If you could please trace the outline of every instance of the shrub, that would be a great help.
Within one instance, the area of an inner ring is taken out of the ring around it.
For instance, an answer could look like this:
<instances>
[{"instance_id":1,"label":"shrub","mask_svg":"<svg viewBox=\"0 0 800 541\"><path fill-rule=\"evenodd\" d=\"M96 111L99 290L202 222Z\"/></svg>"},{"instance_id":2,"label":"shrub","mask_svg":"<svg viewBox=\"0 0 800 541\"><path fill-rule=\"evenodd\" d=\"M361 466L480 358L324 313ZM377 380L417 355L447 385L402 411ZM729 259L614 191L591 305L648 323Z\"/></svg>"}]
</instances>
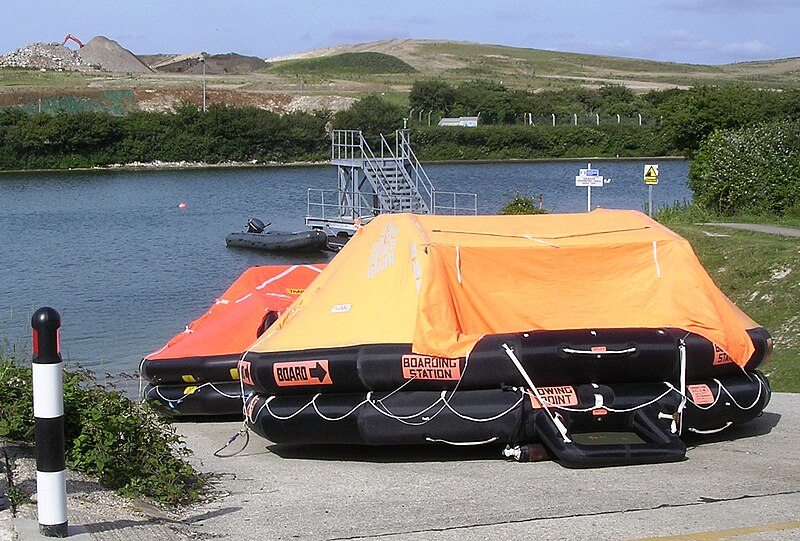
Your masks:
<instances>
[{"instance_id":1,"label":"shrub","mask_svg":"<svg viewBox=\"0 0 800 541\"><path fill-rule=\"evenodd\" d=\"M172 427L146 406L133 402L108 385L100 385L91 372L84 370L64 371L64 401L66 458L70 467L97 478L102 484L129 496L146 496L164 504L179 504L197 499L204 480L184 459L190 452ZM34 430L31 369L8 359L0 359L0 438L33 443Z\"/></svg>"},{"instance_id":2,"label":"shrub","mask_svg":"<svg viewBox=\"0 0 800 541\"><path fill-rule=\"evenodd\" d=\"M534 198L525 196L517 195L510 201L503 206L500 211L500 214L507 215L543 214L548 214L547 210L540 207L538 202L534 201Z\"/></svg>"},{"instance_id":3,"label":"shrub","mask_svg":"<svg viewBox=\"0 0 800 541\"><path fill-rule=\"evenodd\" d=\"M700 206L724 215L743 214L782 216L793 212L800 202L800 184L795 180L800 174L800 154L796 151L800 144L800 122L781 121L737 129L715 131L701 146L690 167L689 184L695 195L695 200Z\"/></svg>"}]
</instances>

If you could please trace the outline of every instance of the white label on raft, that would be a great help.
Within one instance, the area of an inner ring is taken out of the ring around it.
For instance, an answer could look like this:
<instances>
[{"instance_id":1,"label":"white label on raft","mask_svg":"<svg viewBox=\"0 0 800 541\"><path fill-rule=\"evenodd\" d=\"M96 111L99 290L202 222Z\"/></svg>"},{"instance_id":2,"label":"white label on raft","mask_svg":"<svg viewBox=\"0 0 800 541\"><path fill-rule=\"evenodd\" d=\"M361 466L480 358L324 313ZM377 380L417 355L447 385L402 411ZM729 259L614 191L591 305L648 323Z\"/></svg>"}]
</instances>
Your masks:
<instances>
[{"instance_id":1,"label":"white label on raft","mask_svg":"<svg viewBox=\"0 0 800 541\"><path fill-rule=\"evenodd\" d=\"M332 307L330 313L341 313L348 312L352 309L352 304L339 304L341 305L336 305Z\"/></svg>"}]
</instances>

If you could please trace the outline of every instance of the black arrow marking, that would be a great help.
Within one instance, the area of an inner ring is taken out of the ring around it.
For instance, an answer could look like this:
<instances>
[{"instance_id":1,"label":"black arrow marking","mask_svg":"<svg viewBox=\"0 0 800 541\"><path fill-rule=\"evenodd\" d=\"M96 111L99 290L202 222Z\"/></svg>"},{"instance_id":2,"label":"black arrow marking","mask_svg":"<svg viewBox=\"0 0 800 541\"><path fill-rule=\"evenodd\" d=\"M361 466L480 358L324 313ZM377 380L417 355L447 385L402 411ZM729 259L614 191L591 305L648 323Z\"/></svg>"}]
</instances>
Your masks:
<instances>
[{"instance_id":1,"label":"black arrow marking","mask_svg":"<svg viewBox=\"0 0 800 541\"><path fill-rule=\"evenodd\" d=\"M318 379L320 383L323 382L328 373L327 372L320 362L316 362L316 366L308 371L310 376Z\"/></svg>"}]
</instances>

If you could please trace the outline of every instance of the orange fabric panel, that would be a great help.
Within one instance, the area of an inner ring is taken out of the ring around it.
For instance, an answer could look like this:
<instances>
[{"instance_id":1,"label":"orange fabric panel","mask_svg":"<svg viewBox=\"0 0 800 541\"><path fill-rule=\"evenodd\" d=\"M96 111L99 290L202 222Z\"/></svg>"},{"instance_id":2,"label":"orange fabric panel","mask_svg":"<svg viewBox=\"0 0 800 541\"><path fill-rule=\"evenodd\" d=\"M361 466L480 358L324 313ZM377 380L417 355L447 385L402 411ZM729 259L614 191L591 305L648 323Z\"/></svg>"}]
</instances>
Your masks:
<instances>
[{"instance_id":1,"label":"orange fabric panel","mask_svg":"<svg viewBox=\"0 0 800 541\"><path fill-rule=\"evenodd\" d=\"M636 211L597 210L584 214L520 216L448 216L380 215L359 231L291 310L251 348L255 351L287 351L363 344L412 343L416 353L454 358L466 355L482 335L545 329L652 327L675 327L698 333L719 345L742 366L754 351L739 310L721 293L700 264L687 240Z\"/></svg>"},{"instance_id":2,"label":"orange fabric panel","mask_svg":"<svg viewBox=\"0 0 800 541\"><path fill-rule=\"evenodd\" d=\"M356 234L334 258L311 288L252 347L252 351L281 351L377 343L410 343L413 333L418 293L413 275L412 244L417 237L413 228L399 226L399 222L408 221L408 217L401 216L375 221L375 226L362 228Z\"/></svg>"},{"instance_id":3,"label":"orange fabric panel","mask_svg":"<svg viewBox=\"0 0 800 541\"><path fill-rule=\"evenodd\" d=\"M264 317L268 311L284 312L321 272L325 265L286 265L282 266L260 266L247 269L215 302L209 310L187 327L185 331L175 336L162 348L144 358L150 360L173 359L222 355L241 354L254 342Z\"/></svg>"},{"instance_id":4,"label":"orange fabric panel","mask_svg":"<svg viewBox=\"0 0 800 541\"><path fill-rule=\"evenodd\" d=\"M413 344L414 351L449 357L465 356L483 335L499 333L584 328L678 327L702 335L745 360L752 354L752 345L737 315L699 265L688 245L676 242L661 244L644 243L609 245L600 250L589 247L567 249L548 247L537 248L535 263L520 257L517 250L505 248L481 249L438 246L431 248L432 262L422 295L427 301L420 304Z\"/></svg>"}]
</instances>

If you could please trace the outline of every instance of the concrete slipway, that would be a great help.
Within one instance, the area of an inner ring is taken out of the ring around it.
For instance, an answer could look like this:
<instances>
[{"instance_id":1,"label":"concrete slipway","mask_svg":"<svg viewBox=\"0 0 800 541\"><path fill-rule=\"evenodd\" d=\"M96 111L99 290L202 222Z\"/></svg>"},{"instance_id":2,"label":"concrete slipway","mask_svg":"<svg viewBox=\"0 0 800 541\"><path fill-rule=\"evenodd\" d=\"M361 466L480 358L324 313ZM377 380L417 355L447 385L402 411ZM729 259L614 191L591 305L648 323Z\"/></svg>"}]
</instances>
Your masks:
<instances>
[{"instance_id":1,"label":"concrete slipway","mask_svg":"<svg viewBox=\"0 0 800 541\"><path fill-rule=\"evenodd\" d=\"M686 462L572 471L552 462L516 463L499 459L499 448L416 447L412 448L278 447L253 434L243 451L222 459L213 455L241 426L240 422L179 423L177 427L195 453L193 460L202 471L212 472L215 498L147 529L133 528L129 522L108 517L99 529L80 517L70 521L84 537L94 539L145 539L149 536L178 539L389 540L468 540L489 539L522 540L680 539L752 541L770 539L800 539L800 394L778 393L760 418L710 438L691 441ZM20 539L39 538L30 522L16 520ZM232 454L242 448L244 438L239 438L225 451Z\"/></svg>"}]
</instances>

